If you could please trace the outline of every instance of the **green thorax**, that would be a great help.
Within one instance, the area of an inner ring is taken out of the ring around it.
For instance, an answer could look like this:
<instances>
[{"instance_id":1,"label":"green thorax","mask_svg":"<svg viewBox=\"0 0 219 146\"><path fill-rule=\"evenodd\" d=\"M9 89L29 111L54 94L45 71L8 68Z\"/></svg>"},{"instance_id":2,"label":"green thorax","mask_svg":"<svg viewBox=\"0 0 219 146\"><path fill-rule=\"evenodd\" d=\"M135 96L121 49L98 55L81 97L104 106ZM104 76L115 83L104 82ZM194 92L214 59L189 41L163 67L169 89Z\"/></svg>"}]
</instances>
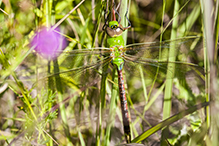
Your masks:
<instances>
[{"instance_id":1,"label":"green thorax","mask_svg":"<svg viewBox=\"0 0 219 146\"><path fill-rule=\"evenodd\" d=\"M106 29L108 35L107 42L108 47L110 47L111 51L112 63L113 64L117 66L118 70L121 70L123 67L124 62L123 58L124 50L123 52L124 41L122 35L121 35L123 31L121 27L120 26L117 21L111 21L110 20L109 25Z\"/></svg>"},{"instance_id":2,"label":"green thorax","mask_svg":"<svg viewBox=\"0 0 219 146\"><path fill-rule=\"evenodd\" d=\"M116 37L112 37L108 36L107 41L108 47L120 46L124 46L124 41L122 35Z\"/></svg>"}]
</instances>

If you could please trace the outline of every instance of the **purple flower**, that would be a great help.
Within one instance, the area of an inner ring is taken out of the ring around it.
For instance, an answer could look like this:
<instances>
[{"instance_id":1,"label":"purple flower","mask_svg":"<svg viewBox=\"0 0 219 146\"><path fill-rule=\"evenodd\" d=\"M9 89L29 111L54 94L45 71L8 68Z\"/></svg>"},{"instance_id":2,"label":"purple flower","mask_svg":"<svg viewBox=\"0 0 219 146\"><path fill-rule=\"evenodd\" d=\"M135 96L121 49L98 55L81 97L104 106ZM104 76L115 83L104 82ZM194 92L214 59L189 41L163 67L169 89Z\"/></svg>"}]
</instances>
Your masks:
<instances>
[{"instance_id":1,"label":"purple flower","mask_svg":"<svg viewBox=\"0 0 219 146\"><path fill-rule=\"evenodd\" d=\"M59 55L66 46L66 40L63 36L59 34L59 30L58 29L54 30L43 27L38 31L34 37L31 42L31 47L35 47L35 51L45 58L49 60L52 60L59 56Z\"/></svg>"}]
</instances>

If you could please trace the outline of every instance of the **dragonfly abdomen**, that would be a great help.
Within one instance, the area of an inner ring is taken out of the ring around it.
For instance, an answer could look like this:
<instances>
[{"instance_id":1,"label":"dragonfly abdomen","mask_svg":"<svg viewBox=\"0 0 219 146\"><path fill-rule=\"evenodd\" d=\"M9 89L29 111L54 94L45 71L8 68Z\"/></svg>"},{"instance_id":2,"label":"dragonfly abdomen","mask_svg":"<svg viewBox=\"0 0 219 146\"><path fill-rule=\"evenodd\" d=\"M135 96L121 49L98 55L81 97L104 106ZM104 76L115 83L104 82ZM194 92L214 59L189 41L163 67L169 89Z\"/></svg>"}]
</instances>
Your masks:
<instances>
[{"instance_id":1,"label":"dragonfly abdomen","mask_svg":"<svg viewBox=\"0 0 219 146\"><path fill-rule=\"evenodd\" d=\"M130 122L130 117L128 111L127 99L126 97L125 90L124 81L122 73L122 70L117 69L118 73L118 79L119 89L120 99L122 112L123 120L124 129L126 140L129 143L131 141L130 128L129 124Z\"/></svg>"}]
</instances>

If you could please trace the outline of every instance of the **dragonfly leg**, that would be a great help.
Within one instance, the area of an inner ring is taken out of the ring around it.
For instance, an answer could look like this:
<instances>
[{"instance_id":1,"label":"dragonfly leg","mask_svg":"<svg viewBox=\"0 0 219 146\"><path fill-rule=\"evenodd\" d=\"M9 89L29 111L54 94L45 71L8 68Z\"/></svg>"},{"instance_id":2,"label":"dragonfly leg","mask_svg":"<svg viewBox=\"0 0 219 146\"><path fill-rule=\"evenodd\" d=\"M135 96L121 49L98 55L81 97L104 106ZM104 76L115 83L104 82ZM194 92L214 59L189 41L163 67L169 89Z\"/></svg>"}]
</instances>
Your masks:
<instances>
[{"instance_id":1,"label":"dragonfly leg","mask_svg":"<svg viewBox=\"0 0 219 146\"><path fill-rule=\"evenodd\" d=\"M112 47L110 47L110 53L111 51L110 56L110 58L115 59L115 57L114 48Z\"/></svg>"},{"instance_id":2,"label":"dragonfly leg","mask_svg":"<svg viewBox=\"0 0 219 146\"><path fill-rule=\"evenodd\" d=\"M118 48L120 53L120 57L123 57L124 55L124 47L123 46L119 46Z\"/></svg>"},{"instance_id":3,"label":"dragonfly leg","mask_svg":"<svg viewBox=\"0 0 219 146\"><path fill-rule=\"evenodd\" d=\"M125 16L128 22L128 26L122 29L124 29L125 30L131 28L131 24L130 19L129 21L127 14L128 16L128 7L125 15Z\"/></svg>"},{"instance_id":4,"label":"dragonfly leg","mask_svg":"<svg viewBox=\"0 0 219 146\"><path fill-rule=\"evenodd\" d=\"M106 16L105 18L105 22L102 28L102 30L105 30L106 27L108 26L108 23L107 22L108 22L108 19L111 12L109 12L109 14L107 14L108 12L107 10L106 10L104 15ZM107 16L106 16L107 15Z\"/></svg>"},{"instance_id":5,"label":"dragonfly leg","mask_svg":"<svg viewBox=\"0 0 219 146\"><path fill-rule=\"evenodd\" d=\"M121 17L117 10L114 8L115 13L118 15L118 23L122 22L121 21Z\"/></svg>"}]
</instances>

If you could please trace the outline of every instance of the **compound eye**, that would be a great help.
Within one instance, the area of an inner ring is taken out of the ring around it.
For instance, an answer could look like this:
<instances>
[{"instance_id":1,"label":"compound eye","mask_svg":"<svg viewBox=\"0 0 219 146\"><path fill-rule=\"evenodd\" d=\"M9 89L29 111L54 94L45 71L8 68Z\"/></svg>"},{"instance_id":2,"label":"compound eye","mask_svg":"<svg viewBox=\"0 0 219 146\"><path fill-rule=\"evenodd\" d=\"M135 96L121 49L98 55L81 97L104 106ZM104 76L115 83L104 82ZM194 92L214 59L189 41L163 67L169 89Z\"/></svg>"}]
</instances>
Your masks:
<instances>
[{"instance_id":1,"label":"compound eye","mask_svg":"<svg viewBox=\"0 0 219 146\"><path fill-rule=\"evenodd\" d=\"M113 29L118 27L118 25L111 25L112 30Z\"/></svg>"}]
</instances>

